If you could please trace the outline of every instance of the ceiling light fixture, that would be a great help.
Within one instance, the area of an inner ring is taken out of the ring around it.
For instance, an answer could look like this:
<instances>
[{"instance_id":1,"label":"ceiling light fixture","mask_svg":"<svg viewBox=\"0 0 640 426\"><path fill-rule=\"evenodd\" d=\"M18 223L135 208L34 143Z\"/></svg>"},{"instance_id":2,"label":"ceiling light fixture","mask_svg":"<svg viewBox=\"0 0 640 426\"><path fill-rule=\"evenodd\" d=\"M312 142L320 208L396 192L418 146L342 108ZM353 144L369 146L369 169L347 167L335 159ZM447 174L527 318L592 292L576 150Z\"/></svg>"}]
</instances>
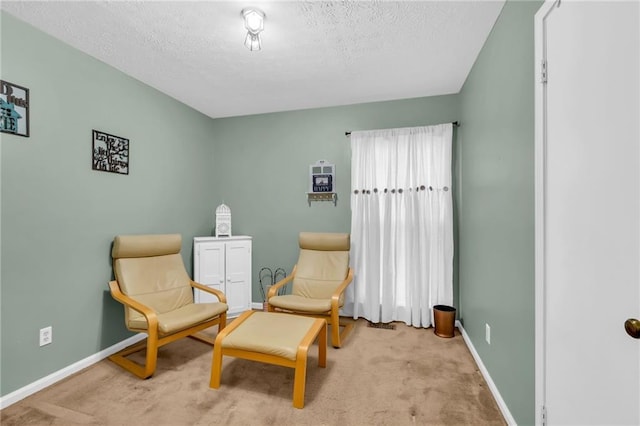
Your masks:
<instances>
[{"instance_id":1,"label":"ceiling light fixture","mask_svg":"<svg viewBox=\"0 0 640 426\"><path fill-rule=\"evenodd\" d=\"M243 9L242 13L247 31L244 44L249 50L254 51L261 50L261 41L260 34L264 29L264 23L265 13L257 9Z\"/></svg>"}]
</instances>

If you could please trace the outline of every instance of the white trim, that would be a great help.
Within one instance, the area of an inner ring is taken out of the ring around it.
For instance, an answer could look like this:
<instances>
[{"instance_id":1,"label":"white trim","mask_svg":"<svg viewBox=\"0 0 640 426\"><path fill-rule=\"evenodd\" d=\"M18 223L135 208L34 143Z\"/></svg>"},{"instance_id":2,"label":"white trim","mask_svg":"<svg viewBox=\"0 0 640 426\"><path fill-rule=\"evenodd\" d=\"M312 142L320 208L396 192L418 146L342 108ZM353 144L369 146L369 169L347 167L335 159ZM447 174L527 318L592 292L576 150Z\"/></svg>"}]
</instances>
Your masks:
<instances>
[{"instance_id":1,"label":"white trim","mask_svg":"<svg viewBox=\"0 0 640 426\"><path fill-rule=\"evenodd\" d=\"M534 188L535 210L534 241L535 247L534 251L535 337L535 370L534 374L535 392L535 425L543 425L542 414L546 399L545 390L546 382L545 341L546 329L545 306L545 217L546 133L546 84L541 83L541 62L546 59L546 29L545 20L554 9L559 0L546 0L534 16L534 81L535 103L534 112L535 116L534 127Z\"/></svg>"},{"instance_id":2,"label":"white trim","mask_svg":"<svg viewBox=\"0 0 640 426\"><path fill-rule=\"evenodd\" d=\"M462 326L460 321L456 321L456 326L460 331L465 342L486 382L497 403L499 408L503 415L508 425L518 425L509 410L497 387L493 381L488 371L484 365L470 338Z\"/></svg>"},{"instance_id":3,"label":"white trim","mask_svg":"<svg viewBox=\"0 0 640 426\"><path fill-rule=\"evenodd\" d=\"M82 370L83 369L96 363L121 350L146 338L146 333L139 333L114 345L55 372L4 396L0 397L0 409L3 409L65 378Z\"/></svg>"},{"instance_id":4,"label":"white trim","mask_svg":"<svg viewBox=\"0 0 640 426\"><path fill-rule=\"evenodd\" d=\"M252 302L251 307L254 310L263 310L263 303L260 303Z\"/></svg>"}]
</instances>

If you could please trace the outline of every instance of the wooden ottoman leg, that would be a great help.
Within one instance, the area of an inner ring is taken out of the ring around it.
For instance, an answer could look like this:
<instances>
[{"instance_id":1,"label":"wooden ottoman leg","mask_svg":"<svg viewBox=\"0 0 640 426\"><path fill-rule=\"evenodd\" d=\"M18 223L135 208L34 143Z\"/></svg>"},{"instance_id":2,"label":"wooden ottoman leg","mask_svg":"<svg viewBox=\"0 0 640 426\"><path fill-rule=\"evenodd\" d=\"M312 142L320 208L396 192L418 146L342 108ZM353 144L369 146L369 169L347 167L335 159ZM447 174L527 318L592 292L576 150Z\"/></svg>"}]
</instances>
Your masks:
<instances>
[{"instance_id":1,"label":"wooden ottoman leg","mask_svg":"<svg viewBox=\"0 0 640 426\"><path fill-rule=\"evenodd\" d=\"M327 342L327 325L326 320L319 334L318 343L318 367L326 367Z\"/></svg>"},{"instance_id":2,"label":"wooden ottoman leg","mask_svg":"<svg viewBox=\"0 0 640 426\"><path fill-rule=\"evenodd\" d=\"M317 319L298 347L296 358L294 378L294 385L293 406L300 409L304 407L304 401L306 382L306 374L308 351L313 342L318 338L318 363L320 367L326 367L327 329L327 322L321 319Z\"/></svg>"},{"instance_id":3,"label":"wooden ottoman leg","mask_svg":"<svg viewBox=\"0 0 640 426\"><path fill-rule=\"evenodd\" d=\"M209 382L209 387L217 390L220 386L220 377L222 374L222 340L223 336L219 335L217 336L215 345L213 347L213 359L211 363L211 379Z\"/></svg>"},{"instance_id":4,"label":"wooden ottoman leg","mask_svg":"<svg viewBox=\"0 0 640 426\"><path fill-rule=\"evenodd\" d=\"M294 384L293 407L301 409L304 407L304 401L306 381L307 353L307 349L303 350L298 350L297 356L294 377Z\"/></svg>"},{"instance_id":5,"label":"wooden ottoman leg","mask_svg":"<svg viewBox=\"0 0 640 426\"><path fill-rule=\"evenodd\" d=\"M221 378L222 358L222 350L220 344L216 344L214 347L210 383L210 387L216 389L220 387Z\"/></svg>"},{"instance_id":6,"label":"wooden ottoman leg","mask_svg":"<svg viewBox=\"0 0 640 426\"><path fill-rule=\"evenodd\" d=\"M253 311L246 311L233 321L230 326L226 326L221 320L220 326L223 326L218 331L214 344L210 382L210 387L216 389L220 387L223 352L222 354L222 343L223 339L230 334L242 324L246 319L252 315ZM226 313L225 315L225 324L226 322Z\"/></svg>"}]
</instances>

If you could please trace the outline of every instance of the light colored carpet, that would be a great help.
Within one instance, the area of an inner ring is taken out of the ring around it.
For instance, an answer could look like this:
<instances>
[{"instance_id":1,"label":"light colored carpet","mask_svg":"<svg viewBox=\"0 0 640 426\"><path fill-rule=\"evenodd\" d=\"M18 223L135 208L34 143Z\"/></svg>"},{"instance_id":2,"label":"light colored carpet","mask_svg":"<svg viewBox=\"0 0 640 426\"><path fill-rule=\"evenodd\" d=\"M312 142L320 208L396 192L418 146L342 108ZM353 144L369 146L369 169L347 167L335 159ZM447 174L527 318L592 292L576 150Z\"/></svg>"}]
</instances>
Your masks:
<instances>
[{"instance_id":1,"label":"light colored carpet","mask_svg":"<svg viewBox=\"0 0 640 426\"><path fill-rule=\"evenodd\" d=\"M364 320L359 321L340 349L328 348L326 369L317 367L317 347L311 347L308 365L304 409L292 408L293 369L226 357L223 364L221 387L217 390L209 388L212 347L191 339L182 339L160 349L157 371L152 378L142 381L106 359L3 410L0 414L1 425L71 425L84 424L107 425L341 425L502 425L506 424L486 384L461 336L448 339L435 336L432 329L417 329L398 322L395 330L370 328Z\"/></svg>"}]
</instances>

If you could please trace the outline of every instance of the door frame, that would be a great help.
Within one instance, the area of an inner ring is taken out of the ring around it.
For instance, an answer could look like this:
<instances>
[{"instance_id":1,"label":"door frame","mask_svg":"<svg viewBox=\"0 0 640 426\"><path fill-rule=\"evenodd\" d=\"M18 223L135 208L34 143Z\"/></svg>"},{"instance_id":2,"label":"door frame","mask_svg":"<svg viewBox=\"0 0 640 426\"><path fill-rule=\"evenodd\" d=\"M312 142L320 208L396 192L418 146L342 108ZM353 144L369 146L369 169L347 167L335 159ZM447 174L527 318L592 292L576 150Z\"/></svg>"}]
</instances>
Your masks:
<instances>
[{"instance_id":1,"label":"door frame","mask_svg":"<svg viewBox=\"0 0 640 426\"><path fill-rule=\"evenodd\" d=\"M546 376L545 344L546 340L545 293L545 264L544 260L545 250L545 195L546 183L545 179L546 161L546 85L542 80L542 62L546 57L546 18L561 4L561 0L546 0L535 15L534 20L534 85L535 89L534 149L534 199L535 205L534 236L535 247L534 252L535 316L535 425L542 425L546 423L544 410L546 398L545 392Z\"/></svg>"}]
</instances>

